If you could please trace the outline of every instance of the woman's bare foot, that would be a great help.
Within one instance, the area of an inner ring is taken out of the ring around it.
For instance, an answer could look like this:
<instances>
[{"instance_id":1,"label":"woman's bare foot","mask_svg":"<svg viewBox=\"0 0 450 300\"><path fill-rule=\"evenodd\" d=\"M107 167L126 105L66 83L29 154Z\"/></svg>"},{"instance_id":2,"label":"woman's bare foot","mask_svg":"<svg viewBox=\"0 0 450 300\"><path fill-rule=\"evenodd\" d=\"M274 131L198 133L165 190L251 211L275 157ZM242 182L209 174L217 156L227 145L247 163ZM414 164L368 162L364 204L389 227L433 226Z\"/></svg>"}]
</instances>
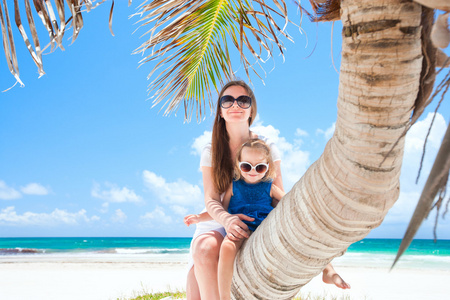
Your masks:
<instances>
[{"instance_id":1,"label":"woman's bare foot","mask_svg":"<svg viewBox=\"0 0 450 300\"><path fill-rule=\"evenodd\" d=\"M342 279L340 275L336 273L333 267L332 267L330 263L323 271L323 275L322 278L323 282L329 284L333 284L342 289L349 289L352 287Z\"/></svg>"}]
</instances>

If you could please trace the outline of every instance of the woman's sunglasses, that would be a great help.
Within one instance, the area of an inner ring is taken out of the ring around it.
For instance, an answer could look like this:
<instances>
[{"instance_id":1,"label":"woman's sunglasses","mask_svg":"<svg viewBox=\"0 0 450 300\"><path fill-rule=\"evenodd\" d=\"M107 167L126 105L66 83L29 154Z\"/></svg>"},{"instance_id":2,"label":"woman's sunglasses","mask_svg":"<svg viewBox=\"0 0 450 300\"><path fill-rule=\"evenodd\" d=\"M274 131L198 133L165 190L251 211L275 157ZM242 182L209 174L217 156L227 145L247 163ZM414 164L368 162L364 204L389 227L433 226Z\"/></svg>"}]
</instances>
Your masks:
<instances>
[{"instance_id":1,"label":"woman's sunglasses","mask_svg":"<svg viewBox=\"0 0 450 300\"><path fill-rule=\"evenodd\" d=\"M260 163L255 166L247 162L240 162L239 165L240 170L245 173L247 173L251 171L253 169L255 169L256 172L260 174L267 172L269 165L264 163Z\"/></svg>"},{"instance_id":2,"label":"woman's sunglasses","mask_svg":"<svg viewBox=\"0 0 450 300\"><path fill-rule=\"evenodd\" d=\"M225 109L228 109L232 107L235 101L236 101L238 106L243 109L248 109L250 106L251 108L252 100L249 96L243 95L235 99L235 98L229 95L225 95L220 98L220 106Z\"/></svg>"}]
</instances>

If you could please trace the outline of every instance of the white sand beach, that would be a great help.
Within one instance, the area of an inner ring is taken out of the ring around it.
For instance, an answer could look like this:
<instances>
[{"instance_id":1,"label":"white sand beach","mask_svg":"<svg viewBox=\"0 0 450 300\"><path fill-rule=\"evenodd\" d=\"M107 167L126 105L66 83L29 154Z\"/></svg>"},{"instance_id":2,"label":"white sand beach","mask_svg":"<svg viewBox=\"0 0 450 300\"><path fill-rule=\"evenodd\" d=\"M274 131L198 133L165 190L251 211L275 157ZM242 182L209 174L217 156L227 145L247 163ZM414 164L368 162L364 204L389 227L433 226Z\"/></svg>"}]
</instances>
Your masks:
<instances>
[{"instance_id":1,"label":"white sand beach","mask_svg":"<svg viewBox=\"0 0 450 300\"><path fill-rule=\"evenodd\" d=\"M146 292L166 291L179 289L184 290L186 266L185 262L150 262L94 260L73 259L69 260L61 258L52 260L44 259L4 260L0 262L0 299L7 300L31 299L35 300L68 299L128 299ZM351 284L352 289L344 291L333 286L322 283L320 276L316 277L301 290L302 295L326 295L325 299L341 299L341 295L347 295L346 299L415 300L449 299L450 291L450 270L395 269L391 272L386 268L342 267L338 265L336 268L345 280Z\"/></svg>"}]
</instances>

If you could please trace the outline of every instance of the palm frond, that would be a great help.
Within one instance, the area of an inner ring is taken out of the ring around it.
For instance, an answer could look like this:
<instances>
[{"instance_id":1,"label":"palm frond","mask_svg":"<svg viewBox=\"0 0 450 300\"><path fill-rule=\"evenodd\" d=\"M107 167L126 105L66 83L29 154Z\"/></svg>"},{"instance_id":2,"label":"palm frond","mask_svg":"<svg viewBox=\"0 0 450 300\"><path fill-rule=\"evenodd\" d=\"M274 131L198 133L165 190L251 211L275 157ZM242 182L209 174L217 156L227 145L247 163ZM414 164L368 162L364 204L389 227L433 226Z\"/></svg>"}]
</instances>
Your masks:
<instances>
[{"instance_id":1,"label":"palm frond","mask_svg":"<svg viewBox=\"0 0 450 300\"><path fill-rule=\"evenodd\" d=\"M33 0L31 5L29 0L23 0L24 6L21 8L18 0L14 0L14 13L15 23L24 42L33 60L37 67L40 76L45 74L43 65L42 54L49 46L51 52L58 48L64 51L63 41L63 37L67 29L73 28L72 42L75 41L83 25L83 20L82 13L83 7L88 11L94 8L107 0ZM8 7L7 1L0 0L0 28L3 47L9 70L15 78L17 83L24 85L20 79L19 66L17 61L16 48L10 17L10 12L13 9L10 3ZM49 41L47 45L42 48L33 13L33 8L48 33ZM70 16L66 21L66 8L69 8ZM28 28L31 35L32 43L27 34ZM25 12L26 18L20 16ZM112 9L110 18L112 20ZM26 20L27 24L21 21Z\"/></svg>"},{"instance_id":2,"label":"palm frond","mask_svg":"<svg viewBox=\"0 0 450 300\"><path fill-rule=\"evenodd\" d=\"M232 78L232 70L228 52L221 50L221 43L227 48L226 33L229 29L229 25L234 23L229 13L230 7L228 1L191 1L153 1L141 8L141 12L148 12L141 20L146 25L151 23L152 28L148 33L151 37L134 52L137 53L152 50L149 55L143 59L142 63L159 60L150 74L149 78L160 68L165 67L150 84L150 90L155 90L154 106L165 98L166 114L176 109L180 102L184 101L186 119L190 119L195 101L198 115L202 114L206 106L204 91L210 92L211 88L209 78L222 78L222 73L228 79ZM213 80L212 84L217 91L217 81ZM170 96L174 97L172 101L167 100Z\"/></svg>"},{"instance_id":3,"label":"palm frond","mask_svg":"<svg viewBox=\"0 0 450 300\"><path fill-rule=\"evenodd\" d=\"M3 0L3 5L4 11L2 8L2 4L0 4L0 25L2 34L3 46L9 70L13 75L16 79L16 83L19 82L23 87L23 84L20 79L19 75L19 71L16 52L15 47L9 16L8 8L5 0Z\"/></svg>"},{"instance_id":4,"label":"palm frond","mask_svg":"<svg viewBox=\"0 0 450 300\"><path fill-rule=\"evenodd\" d=\"M185 110L185 119L190 121L195 108L197 120L205 113L206 107L212 108L211 97L212 90L218 91L220 85L234 77L228 45L230 41L240 53L242 63L250 80L250 69L259 76L255 66L273 56L273 45L283 54L284 48L280 36L292 40L284 30L289 21L284 0L275 1L275 8L270 7L264 0L248 1L226 0L204 1L190 1L186 0L176 1L161 0L144 3L136 15L140 16L141 28L151 27L144 35L150 36L134 53L147 54L141 61L141 65L150 62L155 64L148 77L153 79L149 85L149 92L153 99L153 107L163 102L161 109L165 108L165 115L177 110L182 102ZM281 28L278 24L281 19L284 23ZM263 57L262 51L267 52L267 58ZM257 5L258 9L253 8L253 4Z\"/></svg>"}]
</instances>

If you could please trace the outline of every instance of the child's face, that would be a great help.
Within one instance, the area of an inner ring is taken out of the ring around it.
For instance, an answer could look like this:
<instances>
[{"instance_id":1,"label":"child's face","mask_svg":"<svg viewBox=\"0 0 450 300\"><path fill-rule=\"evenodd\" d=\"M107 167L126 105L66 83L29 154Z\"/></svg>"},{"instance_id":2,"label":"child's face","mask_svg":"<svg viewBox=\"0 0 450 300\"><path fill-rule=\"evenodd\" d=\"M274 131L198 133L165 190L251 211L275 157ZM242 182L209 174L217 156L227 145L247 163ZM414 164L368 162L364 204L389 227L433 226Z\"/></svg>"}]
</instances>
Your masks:
<instances>
[{"instance_id":1,"label":"child's face","mask_svg":"<svg viewBox=\"0 0 450 300\"><path fill-rule=\"evenodd\" d=\"M260 163L264 163L267 164L268 162L262 150L245 147L242 149L240 162L247 162L255 166ZM246 173L241 171L241 175L245 182L250 183L257 183L264 177L265 173L259 173L253 168L251 171Z\"/></svg>"}]
</instances>

